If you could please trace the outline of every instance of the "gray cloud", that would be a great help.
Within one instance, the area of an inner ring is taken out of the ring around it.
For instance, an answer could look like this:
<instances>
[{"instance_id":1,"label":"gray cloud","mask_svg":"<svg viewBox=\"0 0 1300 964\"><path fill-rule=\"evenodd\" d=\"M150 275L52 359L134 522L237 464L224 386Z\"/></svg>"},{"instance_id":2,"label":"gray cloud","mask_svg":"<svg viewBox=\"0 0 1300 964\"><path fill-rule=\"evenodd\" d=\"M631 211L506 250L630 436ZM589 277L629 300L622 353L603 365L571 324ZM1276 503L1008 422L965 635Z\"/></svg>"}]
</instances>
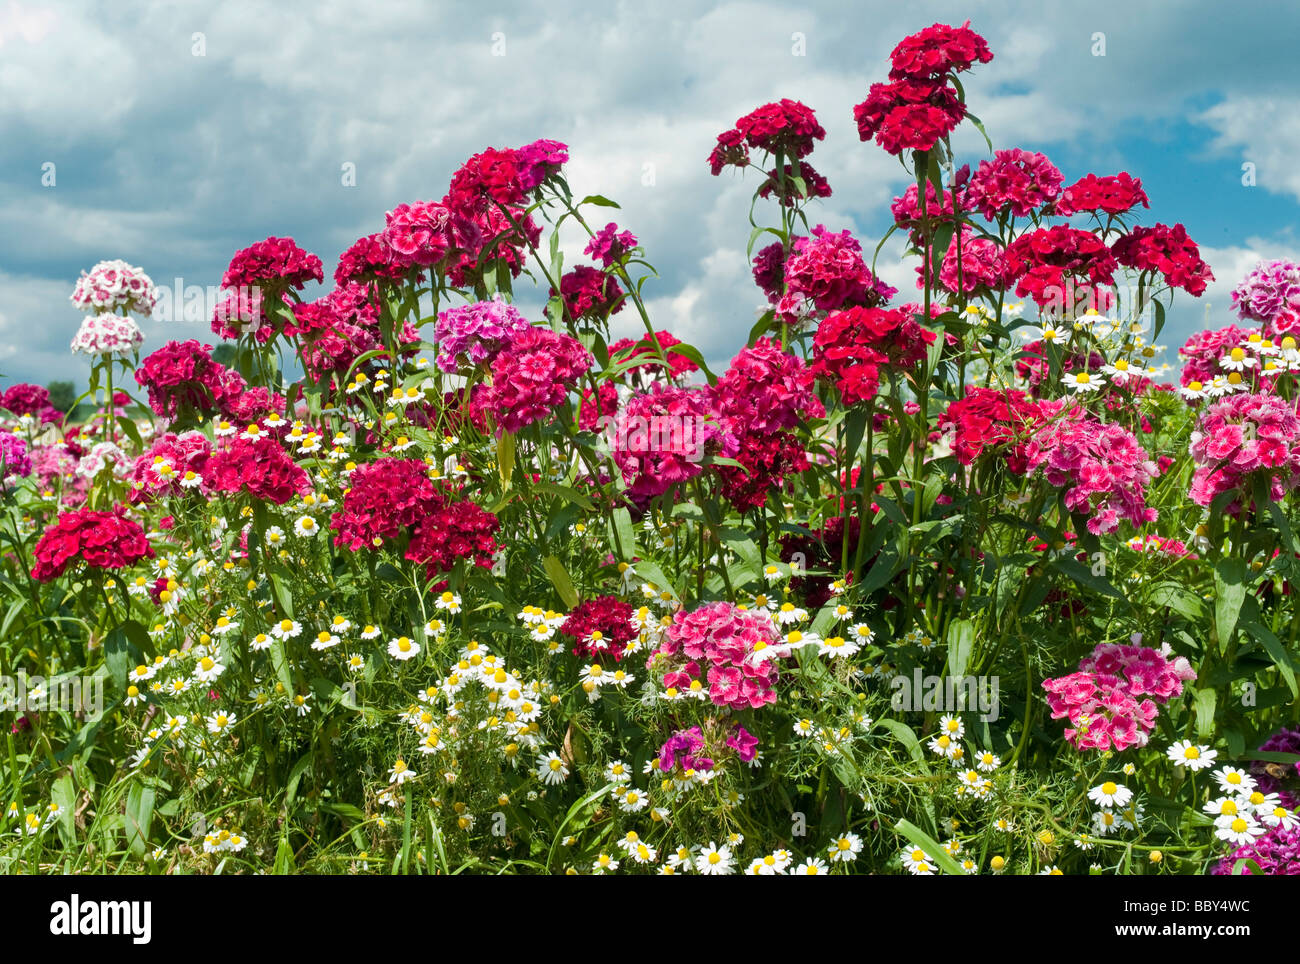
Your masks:
<instances>
[{"instance_id":1,"label":"gray cloud","mask_svg":"<svg viewBox=\"0 0 1300 964\"><path fill-rule=\"evenodd\" d=\"M813 160L837 192L814 216L834 230L853 228L871 249L888 225L887 201L906 184L896 160L858 141L851 108L886 71L888 52L897 39L932 22L973 19L995 50L996 60L973 75L968 98L1000 148L1025 143L1085 159L1103 173L1125 163L1114 144L1115 132L1177 116L1200 120L1223 152L1276 142L1266 99L1293 96L1290 42L1298 17L1287 10L1269 30L1211 2L1145 6L1115 2L1072 8L984 1L932 4L920 15L886 4L818 3L537 4L521 2L477 6L424 2L268 4L237 0L207 7L141 0L71 2L48 8L18 1L0 10L0 214L8 229L0 238L0 368L8 377L43 381L85 373L65 348L79 321L66 299L80 269L117 256L145 268L159 283L216 284L232 252L267 235L292 235L328 266L355 237L381 228L384 212L402 201L441 196L454 167L474 151L552 136L571 144L570 179L578 193L603 193L623 203L622 212L601 212L639 235L663 278L645 289L658 323L693 341L713 360L726 360L747 333L760 300L744 259L751 178L710 177L704 161L717 132L759 103L790 96L814 106L829 135ZM884 277L909 292L912 274L891 245L881 256ZM1218 251L1241 250L1258 230L1244 225L1239 235L1214 239ZM972 161L986 149L978 133L965 129L956 145ZM1200 307L1178 312L1168 336L1200 325ZM1289 174L1260 189L1299 196ZM40 186L41 164L57 165L57 186ZM147 348L161 343L165 329L146 323ZM1093 35L1106 33L1106 57L1092 57ZM357 186L340 183L344 163L356 164ZM569 264L580 256L580 238L565 238ZM793 56L794 34L802 34L807 56Z\"/></svg>"}]
</instances>

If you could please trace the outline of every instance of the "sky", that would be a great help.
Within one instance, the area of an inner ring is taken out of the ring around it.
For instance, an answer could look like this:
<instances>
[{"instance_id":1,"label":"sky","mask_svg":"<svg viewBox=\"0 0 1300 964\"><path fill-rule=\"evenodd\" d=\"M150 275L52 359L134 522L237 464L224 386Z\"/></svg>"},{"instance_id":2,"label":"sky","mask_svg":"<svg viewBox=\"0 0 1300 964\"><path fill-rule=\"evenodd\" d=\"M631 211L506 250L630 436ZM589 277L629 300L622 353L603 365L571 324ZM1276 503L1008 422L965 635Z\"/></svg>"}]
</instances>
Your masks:
<instances>
[{"instance_id":1,"label":"sky","mask_svg":"<svg viewBox=\"0 0 1300 964\"><path fill-rule=\"evenodd\" d=\"M710 174L705 160L718 134L756 106L788 96L812 107L828 134L810 158L835 192L809 213L832 230L851 229L870 253L892 223L887 206L909 181L897 160L858 138L851 110L885 74L896 41L935 22L970 24L987 38L995 59L964 76L968 107L983 120L995 147L1042 151L1072 180L1125 170L1140 178L1153 203L1141 223L1184 223L1218 279L1199 300L1179 292L1161 341L1173 352L1191 332L1232 322L1230 290L1259 259L1300 259L1300 118L1293 41L1300 33L1298 4L965 2L961 3L539 2L181 2L174 0L46 3L0 0L0 383L86 378L88 362L67 348L81 318L68 299L79 273L101 260L119 258L143 268L159 286L216 286L234 251L269 236L290 236L323 259L327 280L340 253L357 237L383 229L385 212L402 202L440 198L459 163L486 146L515 147L545 136L571 146L567 175L575 193L610 196L622 209L594 211L638 235L659 275L644 288L652 320L723 365L743 344L762 300L749 274L747 212L757 172ZM144 320L146 353L173 339L215 340L206 323ZM879 255L878 272L906 294L914 288L914 265L891 240ZM989 149L968 123L953 138L958 162L976 165ZM615 333L632 333L640 323L630 308L615 318ZM581 260L581 239L565 235L566 266Z\"/></svg>"}]
</instances>

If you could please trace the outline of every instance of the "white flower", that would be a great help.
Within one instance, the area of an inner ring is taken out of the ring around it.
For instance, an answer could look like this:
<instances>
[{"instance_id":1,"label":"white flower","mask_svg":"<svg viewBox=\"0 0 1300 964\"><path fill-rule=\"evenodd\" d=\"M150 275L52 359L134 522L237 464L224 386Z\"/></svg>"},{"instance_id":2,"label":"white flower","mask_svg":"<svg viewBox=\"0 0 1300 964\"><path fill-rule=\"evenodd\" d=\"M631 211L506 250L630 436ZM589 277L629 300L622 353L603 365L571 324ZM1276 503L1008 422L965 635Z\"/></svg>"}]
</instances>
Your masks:
<instances>
[{"instance_id":1,"label":"white flower","mask_svg":"<svg viewBox=\"0 0 1300 964\"><path fill-rule=\"evenodd\" d=\"M1101 807L1125 807L1133 796L1132 791L1126 787L1107 780L1102 784L1092 788L1088 792L1088 798Z\"/></svg>"},{"instance_id":2,"label":"white flower","mask_svg":"<svg viewBox=\"0 0 1300 964\"><path fill-rule=\"evenodd\" d=\"M833 841L828 848L831 862L849 863L854 861L862 849L862 843L859 835L848 833Z\"/></svg>"},{"instance_id":3,"label":"white flower","mask_svg":"<svg viewBox=\"0 0 1300 964\"><path fill-rule=\"evenodd\" d=\"M319 525L315 519L307 514L298 518L294 525L295 532L299 537L306 538L311 538L316 536L319 531Z\"/></svg>"},{"instance_id":4,"label":"white flower","mask_svg":"<svg viewBox=\"0 0 1300 964\"><path fill-rule=\"evenodd\" d=\"M220 710L207 717L206 721L208 732L215 734L220 734L225 732L237 722L236 716L233 712L229 713Z\"/></svg>"},{"instance_id":5,"label":"white flower","mask_svg":"<svg viewBox=\"0 0 1300 964\"><path fill-rule=\"evenodd\" d=\"M538 761L536 770L538 778L547 785L557 785L565 782L569 774L569 770L566 764L554 751L550 751Z\"/></svg>"},{"instance_id":6,"label":"white flower","mask_svg":"<svg viewBox=\"0 0 1300 964\"><path fill-rule=\"evenodd\" d=\"M1197 771L1208 768L1213 762L1218 752L1207 746L1193 744L1189 741L1183 740L1175 743L1168 748L1167 755L1172 762L1193 771Z\"/></svg>"},{"instance_id":7,"label":"white flower","mask_svg":"<svg viewBox=\"0 0 1300 964\"><path fill-rule=\"evenodd\" d=\"M414 658L420 651L420 645L405 635L391 640L388 646L388 654L399 661L404 661Z\"/></svg>"},{"instance_id":8,"label":"white flower","mask_svg":"<svg viewBox=\"0 0 1300 964\"><path fill-rule=\"evenodd\" d=\"M733 855L730 847L712 842L702 850L694 859L696 870L703 875L727 875L732 873L734 868Z\"/></svg>"}]
</instances>

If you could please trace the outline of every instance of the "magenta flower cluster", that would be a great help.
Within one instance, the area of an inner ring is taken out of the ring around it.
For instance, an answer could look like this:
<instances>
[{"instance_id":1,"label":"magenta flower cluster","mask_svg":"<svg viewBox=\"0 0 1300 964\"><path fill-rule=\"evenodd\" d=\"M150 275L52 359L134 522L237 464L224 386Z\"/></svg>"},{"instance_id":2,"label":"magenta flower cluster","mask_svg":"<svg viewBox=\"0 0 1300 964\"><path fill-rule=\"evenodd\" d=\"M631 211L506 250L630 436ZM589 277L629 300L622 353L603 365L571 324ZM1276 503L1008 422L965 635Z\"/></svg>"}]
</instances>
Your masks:
<instances>
[{"instance_id":1,"label":"magenta flower cluster","mask_svg":"<svg viewBox=\"0 0 1300 964\"><path fill-rule=\"evenodd\" d=\"M1132 746L1145 746L1155 723L1159 706L1182 693L1183 685L1196 679L1196 673L1185 658L1138 645L1101 643L1097 645L1092 654L1081 661L1077 673L1042 681L1052 719L1068 718L1071 725L1064 730L1065 739L1077 749L1115 750L1122 751Z\"/></svg>"},{"instance_id":2,"label":"magenta flower cluster","mask_svg":"<svg viewBox=\"0 0 1300 964\"><path fill-rule=\"evenodd\" d=\"M1076 407L1063 411L1058 403L1045 402L1042 407L1048 414L1054 407L1061 416L1042 425L1026 445L1028 471L1042 469L1049 484L1064 490L1064 504L1068 510L1088 514L1087 527L1092 534L1106 534L1116 531L1122 518L1136 527L1156 520L1158 511L1145 505L1145 488L1158 474L1158 468L1130 431L1115 423L1103 424Z\"/></svg>"},{"instance_id":3,"label":"magenta flower cluster","mask_svg":"<svg viewBox=\"0 0 1300 964\"><path fill-rule=\"evenodd\" d=\"M1269 497L1278 502L1300 483L1300 420L1292 404L1277 396L1260 394L1237 394L1225 397L1211 404L1202 415L1192 436L1190 451L1195 467L1189 496L1200 505L1209 506L1219 494L1234 491L1241 493L1228 507L1229 513L1237 514L1243 497L1250 499L1256 478L1267 482Z\"/></svg>"},{"instance_id":4,"label":"magenta flower cluster","mask_svg":"<svg viewBox=\"0 0 1300 964\"><path fill-rule=\"evenodd\" d=\"M491 300L475 302L445 310L439 314L435 328L435 339L438 345L437 363L440 369L449 373L457 373L461 364L466 363L471 367L491 363L517 333L529 327L529 323L517 309L508 303L498 294Z\"/></svg>"},{"instance_id":5,"label":"magenta flower cluster","mask_svg":"<svg viewBox=\"0 0 1300 964\"><path fill-rule=\"evenodd\" d=\"M1243 279L1232 293L1233 306L1242 320L1262 323L1266 334L1279 336L1300 334L1300 265L1283 259L1258 263Z\"/></svg>"},{"instance_id":6,"label":"magenta flower cluster","mask_svg":"<svg viewBox=\"0 0 1300 964\"><path fill-rule=\"evenodd\" d=\"M653 671L662 673L662 685L682 693L688 692L695 681L707 684L709 697L715 705L738 709L757 708L775 702L778 673L774 660L762 657L762 651L779 643L776 628L767 613L740 609L730 602L721 601L706 604L689 613L679 611L646 665Z\"/></svg>"},{"instance_id":7,"label":"magenta flower cluster","mask_svg":"<svg viewBox=\"0 0 1300 964\"><path fill-rule=\"evenodd\" d=\"M529 326L516 332L494 358L491 369L492 382L476 386L472 400L475 410L492 416L500 432L515 433L524 427L549 416L565 399L581 375L594 363L590 352L574 337L537 326Z\"/></svg>"}]
</instances>

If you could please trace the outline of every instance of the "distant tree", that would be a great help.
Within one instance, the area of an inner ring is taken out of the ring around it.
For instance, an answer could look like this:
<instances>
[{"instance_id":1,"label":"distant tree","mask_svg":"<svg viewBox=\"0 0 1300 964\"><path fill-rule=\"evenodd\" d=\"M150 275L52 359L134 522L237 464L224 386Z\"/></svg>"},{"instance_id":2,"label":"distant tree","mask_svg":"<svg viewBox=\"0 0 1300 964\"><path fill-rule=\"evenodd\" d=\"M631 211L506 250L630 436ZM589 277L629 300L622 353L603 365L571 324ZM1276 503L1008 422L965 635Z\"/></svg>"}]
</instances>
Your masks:
<instances>
[{"instance_id":1,"label":"distant tree","mask_svg":"<svg viewBox=\"0 0 1300 964\"><path fill-rule=\"evenodd\" d=\"M234 345L227 343L223 343L216 346L212 353L213 360L227 367L233 367L236 360L236 349Z\"/></svg>"},{"instance_id":2,"label":"distant tree","mask_svg":"<svg viewBox=\"0 0 1300 964\"><path fill-rule=\"evenodd\" d=\"M52 407L65 414L69 412L75 403L78 394L72 381L51 381L47 387L49 394L49 402Z\"/></svg>"}]
</instances>

